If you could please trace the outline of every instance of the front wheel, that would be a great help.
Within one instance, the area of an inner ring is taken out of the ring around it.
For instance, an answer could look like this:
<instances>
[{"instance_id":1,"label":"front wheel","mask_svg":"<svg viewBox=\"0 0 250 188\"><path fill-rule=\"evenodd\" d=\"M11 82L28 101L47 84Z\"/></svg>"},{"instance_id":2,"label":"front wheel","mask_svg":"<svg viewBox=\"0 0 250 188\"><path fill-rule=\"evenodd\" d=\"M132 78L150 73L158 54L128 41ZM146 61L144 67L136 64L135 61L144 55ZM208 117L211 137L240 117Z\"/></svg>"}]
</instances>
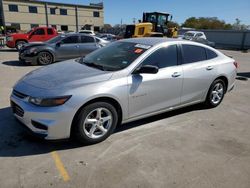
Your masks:
<instances>
[{"instance_id":1,"label":"front wheel","mask_svg":"<svg viewBox=\"0 0 250 188\"><path fill-rule=\"evenodd\" d=\"M207 97L205 103L208 106L206 107L212 108L217 107L222 101L226 92L225 82L223 80L219 79L218 79L214 81L211 86L208 92Z\"/></svg>"},{"instance_id":2,"label":"front wheel","mask_svg":"<svg viewBox=\"0 0 250 188\"><path fill-rule=\"evenodd\" d=\"M15 44L17 45L15 46L18 51L22 48L23 45L27 43L26 41L19 41Z\"/></svg>"},{"instance_id":3,"label":"front wheel","mask_svg":"<svg viewBox=\"0 0 250 188\"><path fill-rule=\"evenodd\" d=\"M78 141L85 144L95 144L103 141L110 136L111 133L113 132L117 125L118 121L118 115L116 110L113 105L110 104L105 102L97 102L88 105L82 109L73 125L73 134Z\"/></svg>"},{"instance_id":4,"label":"front wheel","mask_svg":"<svg viewBox=\"0 0 250 188\"><path fill-rule=\"evenodd\" d=\"M47 52L40 52L38 55L38 56L37 60L39 65L48 65L52 63L53 63L53 57L51 53Z\"/></svg>"}]
</instances>

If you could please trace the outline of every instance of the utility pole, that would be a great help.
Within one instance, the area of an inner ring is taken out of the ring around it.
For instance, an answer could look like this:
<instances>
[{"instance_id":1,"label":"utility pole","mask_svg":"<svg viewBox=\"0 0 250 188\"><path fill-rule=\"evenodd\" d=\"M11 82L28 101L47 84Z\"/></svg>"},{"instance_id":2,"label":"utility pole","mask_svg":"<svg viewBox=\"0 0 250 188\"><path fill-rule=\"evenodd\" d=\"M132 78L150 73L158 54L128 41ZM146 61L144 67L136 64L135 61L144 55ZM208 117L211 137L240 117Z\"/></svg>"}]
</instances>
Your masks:
<instances>
[{"instance_id":1,"label":"utility pole","mask_svg":"<svg viewBox=\"0 0 250 188\"><path fill-rule=\"evenodd\" d=\"M48 3L46 1L45 4L45 8L46 22L46 26L48 27L49 26L48 19L48 5L47 7Z\"/></svg>"},{"instance_id":2,"label":"utility pole","mask_svg":"<svg viewBox=\"0 0 250 188\"><path fill-rule=\"evenodd\" d=\"M136 22L136 18L133 18L133 24L137 23Z\"/></svg>"},{"instance_id":3,"label":"utility pole","mask_svg":"<svg viewBox=\"0 0 250 188\"><path fill-rule=\"evenodd\" d=\"M3 0L0 0L0 19L1 23L0 21L0 26L3 26L4 28L5 33L6 31L5 19L4 15L3 4Z\"/></svg>"},{"instance_id":4,"label":"utility pole","mask_svg":"<svg viewBox=\"0 0 250 188\"><path fill-rule=\"evenodd\" d=\"M80 31L79 30L79 26L78 15L78 7L76 4L75 8L75 12L76 24L76 32Z\"/></svg>"}]
</instances>

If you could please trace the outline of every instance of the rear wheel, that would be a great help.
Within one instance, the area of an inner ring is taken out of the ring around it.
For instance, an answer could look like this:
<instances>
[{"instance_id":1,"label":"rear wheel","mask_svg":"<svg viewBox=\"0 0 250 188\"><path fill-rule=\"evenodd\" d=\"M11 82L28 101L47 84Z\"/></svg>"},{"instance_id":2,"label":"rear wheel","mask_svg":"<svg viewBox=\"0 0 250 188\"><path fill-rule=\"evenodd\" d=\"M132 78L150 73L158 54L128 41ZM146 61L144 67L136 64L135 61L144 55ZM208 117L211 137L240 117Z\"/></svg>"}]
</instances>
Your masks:
<instances>
[{"instance_id":1,"label":"rear wheel","mask_svg":"<svg viewBox=\"0 0 250 188\"><path fill-rule=\"evenodd\" d=\"M73 134L78 141L85 144L93 144L98 143L104 140L109 137L116 127L118 122L118 115L116 110L111 104L104 102L97 102L89 105L88 105L82 109L77 118L75 124L73 128Z\"/></svg>"},{"instance_id":2,"label":"rear wheel","mask_svg":"<svg viewBox=\"0 0 250 188\"><path fill-rule=\"evenodd\" d=\"M211 108L217 107L222 101L224 97L224 95L226 91L225 82L223 80L219 79L218 79L214 81L211 86L207 95L206 102L205 102L208 107Z\"/></svg>"},{"instance_id":3,"label":"rear wheel","mask_svg":"<svg viewBox=\"0 0 250 188\"><path fill-rule=\"evenodd\" d=\"M18 51L22 48L23 45L27 43L26 41L17 41L16 44L16 46L15 46Z\"/></svg>"},{"instance_id":4,"label":"rear wheel","mask_svg":"<svg viewBox=\"0 0 250 188\"><path fill-rule=\"evenodd\" d=\"M47 65L53 63L53 57L51 53L47 52L40 52L38 55L37 62L38 60L38 64L43 65Z\"/></svg>"}]
</instances>

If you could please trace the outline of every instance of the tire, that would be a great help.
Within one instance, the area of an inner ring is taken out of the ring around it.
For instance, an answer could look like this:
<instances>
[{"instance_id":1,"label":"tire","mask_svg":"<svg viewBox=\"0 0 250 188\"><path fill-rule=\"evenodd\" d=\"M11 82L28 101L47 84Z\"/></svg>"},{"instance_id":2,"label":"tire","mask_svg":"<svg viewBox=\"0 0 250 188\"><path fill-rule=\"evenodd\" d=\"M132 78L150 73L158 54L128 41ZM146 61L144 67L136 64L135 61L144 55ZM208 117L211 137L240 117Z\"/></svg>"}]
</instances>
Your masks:
<instances>
[{"instance_id":1,"label":"tire","mask_svg":"<svg viewBox=\"0 0 250 188\"><path fill-rule=\"evenodd\" d=\"M224 81L220 79L216 79L211 85L206 98L205 105L209 108L214 108L218 106L219 106L223 99L226 92L226 86Z\"/></svg>"},{"instance_id":2,"label":"tire","mask_svg":"<svg viewBox=\"0 0 250 188\"><path fill-rule=\"evenodd\" d=\"M78 142L82 143L87 145L94 144L104 141L106 139L112 134L116 127L118 123L118 115L117 111L114 106L106 102L98 102L87 105L83 108L78 115L73 125L72 134L73 138L76 138Z\"/></svg>"},{"instance_id":3,"label":"tire","mask_svg":"<svg viewBox=\"0 0 250 188\"><path fill-rule=\"evenodd\" d=\"M39 65L48 65L53 63L53 55L51 53L47 52L41 52L38 54L37 61Z\"/></svg>"},{"instance_id":4,"label":"tire","mask_svg":"<svg viewBox=\"0 0 250 188\"><path fill-rule=\"evenodd\" d=\"M20 50L23 45L27 43L26 41L20 41L16 42L16 45L15 46L18 51Z\"/></svg>"}]
</instances>

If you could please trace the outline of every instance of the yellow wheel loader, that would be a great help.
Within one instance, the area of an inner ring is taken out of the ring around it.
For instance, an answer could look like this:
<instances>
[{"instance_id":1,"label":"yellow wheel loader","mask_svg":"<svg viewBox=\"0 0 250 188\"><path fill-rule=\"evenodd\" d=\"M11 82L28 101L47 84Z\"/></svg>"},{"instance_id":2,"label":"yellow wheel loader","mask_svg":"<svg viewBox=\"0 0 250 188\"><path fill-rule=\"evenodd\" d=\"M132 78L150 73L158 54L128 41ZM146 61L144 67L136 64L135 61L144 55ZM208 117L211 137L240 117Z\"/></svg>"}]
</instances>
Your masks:
<instances>
[{"instance_id":1,"label":"yellow wheel loader","mask_svg":"<svg viewBox=\"0 0 250 188\"><path fill-rule=\"evenodd\" d=\"M165 37L163 36L172 37L177 37L178 33L176 28L168 28L167 26L168 22L172 19L171 15L167 13L157 12L152 12L148 13L143 13L143 22L139 21L140 23L133 25L127 25L126 30L124 37L125 38L145 37Z\"/></svg>"}]
</instances>

